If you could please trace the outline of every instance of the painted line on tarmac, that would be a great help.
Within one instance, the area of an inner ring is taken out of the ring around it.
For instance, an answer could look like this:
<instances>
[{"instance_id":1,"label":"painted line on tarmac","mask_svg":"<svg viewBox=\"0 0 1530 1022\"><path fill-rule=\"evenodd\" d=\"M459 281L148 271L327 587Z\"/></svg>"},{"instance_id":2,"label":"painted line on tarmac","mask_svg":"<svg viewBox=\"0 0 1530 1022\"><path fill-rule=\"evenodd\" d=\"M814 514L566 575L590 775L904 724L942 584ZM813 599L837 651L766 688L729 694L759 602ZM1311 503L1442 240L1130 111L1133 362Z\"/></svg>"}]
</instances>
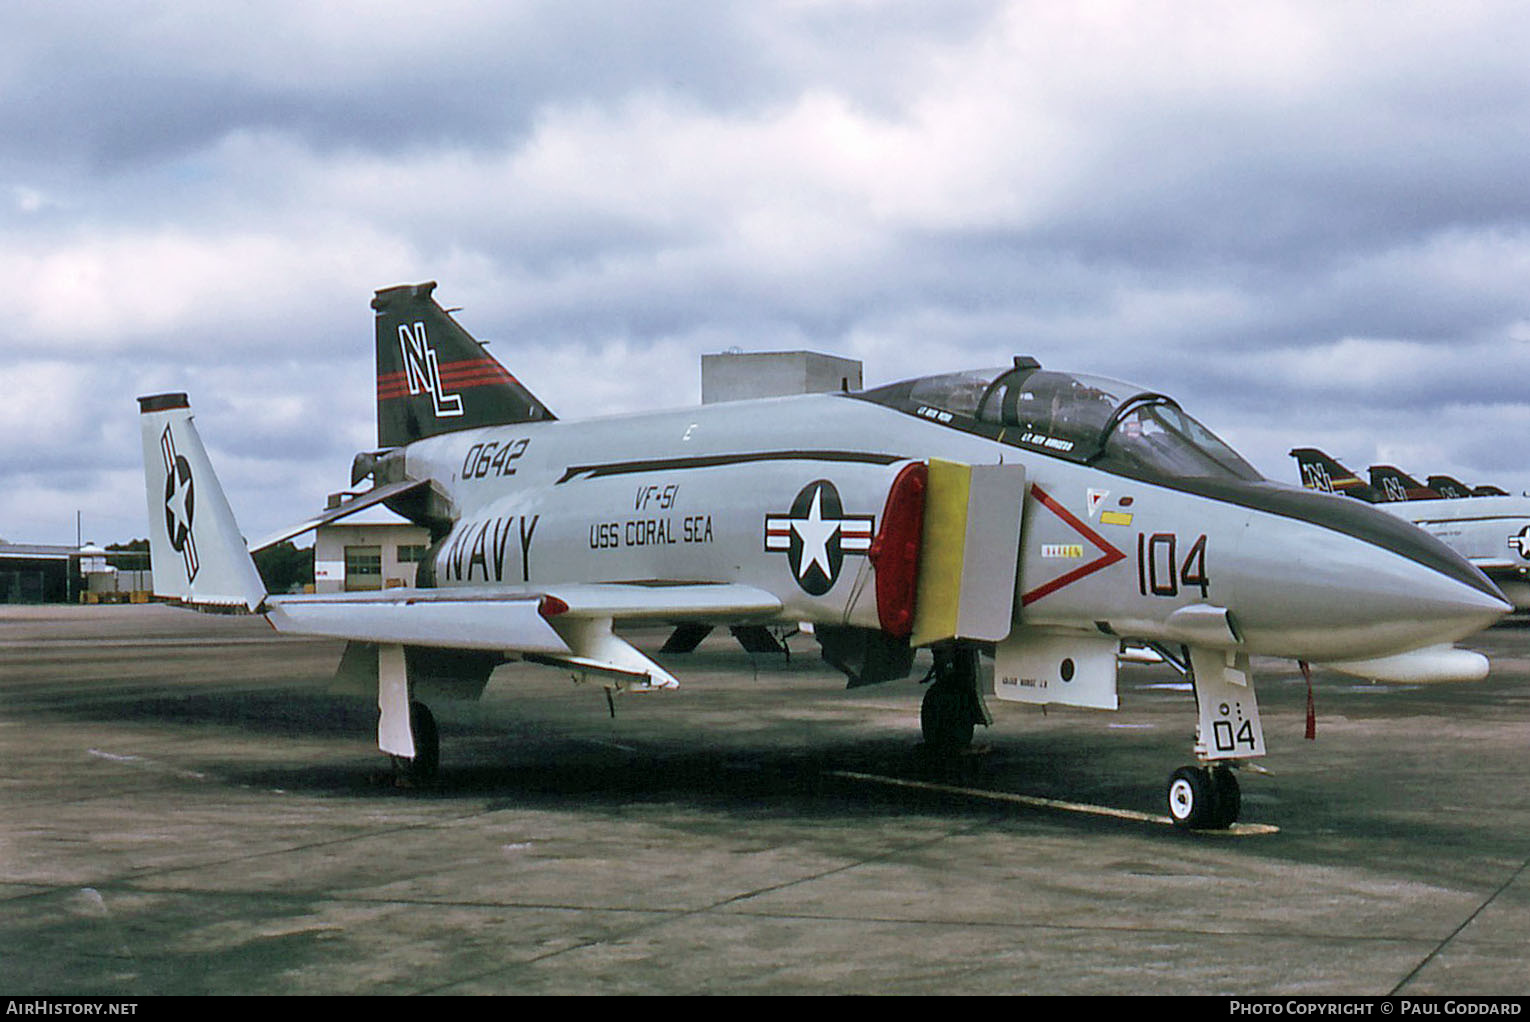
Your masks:
<instances>
[{"instance_id":1,"label":"painted line on tarmac","mask_svg":"<svg viewBox=\"0 0 1530 1022\"><path fill-rule=\"evenodd\" d=\"M206 780L208 775L199 772L180 769L134 754L114 753L90 747L87 751L90 756L116 763L128 764L140 768L185 779Z\"/></svg>"},{"instance_id":2,"label":"painted line on tarmac","mask_svg":"<svg viewBox=\"0 0 1530 1022\"><path fill-rule=\"evenodd\" d=\"M900 787L954 794L986 800L1012 803L1037 808L1042 808L1174 827L1171 817L1111 807L1101 806L1002 792L998 792L849 771L831 771L830 776ZM1258 836L1278 833L1279 828L1272 825L1238 823L1225 830L1195 831L1200 834L1235 837Z\"/></svg>"}]
</instances>

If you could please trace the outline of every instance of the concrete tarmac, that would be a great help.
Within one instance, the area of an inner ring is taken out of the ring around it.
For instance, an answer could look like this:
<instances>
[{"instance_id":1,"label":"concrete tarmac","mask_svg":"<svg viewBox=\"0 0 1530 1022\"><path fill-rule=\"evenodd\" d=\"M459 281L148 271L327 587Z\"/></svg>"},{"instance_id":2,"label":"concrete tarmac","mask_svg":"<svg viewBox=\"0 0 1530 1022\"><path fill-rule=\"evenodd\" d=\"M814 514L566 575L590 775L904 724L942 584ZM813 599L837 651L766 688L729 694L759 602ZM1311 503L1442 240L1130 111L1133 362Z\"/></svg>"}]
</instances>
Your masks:
<instances>
[{"instance_id":1,"label":"concrete tarmac","mask_svg":"<svg viewBox=\"0 0 1530 1022\"><path fill-rule=\"evenodd\" d=\"M1123 667L1118 714L989 703L997 721L958 762L928 757L920 747L915 680L847 692L806 635L793 638L791 658L746 654L724 635L664 661L683 681L677 692L617 696L612 719L602 689L551 668L516 663L498 669L482 702L433 706L442 731L442 782L430 790L400 790L375 745L375 705L327 689L342 644L276 636L259 618L202 615L160 606L0 608L0 993L13 995L304 994L1530 994L1530 628L1501 626L1466 643L1494 659L1489 680L1472 686L1392 687L1316 672L1317 741L1303 740L1307 689L1293 663L1257 660L1269 774L1242 773L1245 823L1236 834L1184 834L1160 822L1168 773L1191 759L1194 698L1167 667Z\"/></svg>"}]
</instances>

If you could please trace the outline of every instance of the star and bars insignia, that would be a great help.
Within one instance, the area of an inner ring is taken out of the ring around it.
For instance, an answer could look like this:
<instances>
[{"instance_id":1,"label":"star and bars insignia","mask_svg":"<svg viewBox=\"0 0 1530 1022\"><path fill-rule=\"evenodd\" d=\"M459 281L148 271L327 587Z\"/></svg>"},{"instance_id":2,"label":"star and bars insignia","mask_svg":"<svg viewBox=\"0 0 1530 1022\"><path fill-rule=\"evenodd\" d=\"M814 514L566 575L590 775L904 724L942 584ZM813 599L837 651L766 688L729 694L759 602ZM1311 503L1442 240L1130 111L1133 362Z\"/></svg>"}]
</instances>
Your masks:
<instances>
[{"instance_id":1,"label":"star and bars insignia","mask_svg":"<svg viewBox=\"0 0 1530 1022\"><path fill-rule=\"evenodd\" d=\"M1508 538L1508 546L1517 550L1522 558L1530 560L1530 526L1527 526L1517 534Z\"/></svg>"},{"instance_id":2,"label":"star and bars insignia","mask_svg":"<svg viewBox=\"0 0 1530 1022\"><path fill-rule=\"evenodd\" d=\"M818 596L828 592L839 578L845 555L864 555L869 551L874 534L874 515L845 513L839 492L832 482L820 479L810 483L798 493L789 512L765 515L764 549L768 552L787 554L789 565L798 584L811 595Z\"/></svg>"},{"instance_id":3,"label":"star and bars insignia","mask_svg":"<svg viewBox=\"0 0 1530 1022\"><path fill-rule=\"evenodd\" d=\"M183 556L188 583L195 580L199 565L195 542L191 529L195 506L195 490L190 465L186 458L176 452L173 434L168 424L162 434L160 444L165 465L164 508L166 529L170 546Z\"/></svg>"}]
</instances>

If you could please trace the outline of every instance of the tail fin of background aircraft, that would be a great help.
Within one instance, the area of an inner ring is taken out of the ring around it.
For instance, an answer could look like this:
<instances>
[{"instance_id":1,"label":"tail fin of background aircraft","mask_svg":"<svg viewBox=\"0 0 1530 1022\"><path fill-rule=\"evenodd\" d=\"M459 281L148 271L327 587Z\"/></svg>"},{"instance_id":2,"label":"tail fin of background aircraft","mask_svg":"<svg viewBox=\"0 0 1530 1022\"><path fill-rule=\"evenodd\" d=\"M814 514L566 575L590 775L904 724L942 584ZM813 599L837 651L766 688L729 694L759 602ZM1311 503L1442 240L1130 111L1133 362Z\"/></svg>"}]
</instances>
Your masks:
<instances>
[{"instance_id":1,"label":"tail fin of background aircraft","mask_svg":"<svg viewBox=\"0 0 1530 1022\"><path fill-rule=\"evenodd\" d=\"M267 594L194 425L186 394L174 393L139 398L149 526L151 565L156 594L199 605L243 606L255 611Z\"/></svg>"},{"instance_id":2,"label":"tail fin of background aircraft","mask_svg":"<svg viewBox=\"0 0 1530 1022\"><path fill-rule=\"evenodd\" d=\"M371 304L376 313L376 344L378 435L380 447L398 447L429 436L468 428L547 420L556 418L432 298L435 282L379 289Z\"/></svg>"},{"instance_id":3,"label":"tail fin of background aircraft","mask_svg":"<svg viewBox=\"0 0 1530 1022\"><path fill-rule=\"evenodd\" d=\"M1453 477L1442 475L1429 475L1427 479L1427 486L1444 498L1451 499L1468 498L1477 495L1472 489Z\"/></svg>"},{"instance_id":4,"label":"tail fin of background aircraft","mask_svg":"<svg viewBox=\"0 0 1530 1022\"><path fill-rule=\"evenodd\" d=\"M1380 502L1385 498L1351 471L1323 452L1313 448L1297 448L1289 452L1298 462L1303 487L1325 492L1345 494L1371 503Z\"/></svg>"},{"instance_id":5,"label":"tail fin of background aircraft","mask_svg":"<svg viewBox=\"0 0 1530 1022\"><path fill-rule=\"evenodd\" d=\"M1384 501L1440 499L1440 493L1420 483L1415 479L1395 467L1386 465L1370 466L1369 473L1372 488L1380 492Z\"/></svg>"},{"instance_id":6,"label":"tail fin of background aircraft","mask_svg":"<svg viewBox=\"0 0 1530 1022\"><path fill-rule=\"evenodd\" d=\"M1507 491L1489 484L1474 486L1468 486L1456 478L1444 475L1429 475L1427 479L1427 486L1445 498L1468 498L1492 496L1508 496Z\"/></svg>"}]
</instances>

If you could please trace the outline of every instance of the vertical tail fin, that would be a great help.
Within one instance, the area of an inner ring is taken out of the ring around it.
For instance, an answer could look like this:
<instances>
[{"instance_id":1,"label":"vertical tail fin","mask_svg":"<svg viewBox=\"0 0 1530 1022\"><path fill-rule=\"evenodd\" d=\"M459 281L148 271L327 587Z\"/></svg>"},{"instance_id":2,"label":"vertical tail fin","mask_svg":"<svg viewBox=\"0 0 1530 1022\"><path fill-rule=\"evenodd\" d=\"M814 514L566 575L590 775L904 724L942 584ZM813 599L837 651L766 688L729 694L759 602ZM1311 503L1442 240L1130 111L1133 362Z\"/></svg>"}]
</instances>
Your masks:
<instances>
[{"instance_id":1,"label":"vertical tail fin","mask_svg":"<svg viewBox=\"0 0 1530 1022\"><path fill-rule=\"evenodd\" d=\"M1443 475L1428 475L1426 482L1428 488L1448 499L1481 497L1488 496L1508 496L1507 492L1498 487L1489 484L1469 486L1454 477Z\"/></svg>"},{"instance_id":2,"label":"vertical tail fin","mask_svg":"<svg viewBox=\"0 0 1530 1022\"><path fill-rule=\"evenodd\" d=\"M1477 495L1472 489L1453 477L1442 475L1429 475L1427 479L1427 486L1443 498L1452 499L1468 498Z\"/></svg>"},{"instance_id":3,"label":"vertical tail fin","mask_svg":"<svg viewBox=\"0 0 1530 1022\"><path fill-rule=\"evenodd\" d=\"M1310 489L1347 495L1372 503L1381 502L1386 498L1345 467L1322 451L1312 448L1296 448L1288 453L1298 461L1303 486Z\"/></svg>"},{"instance_id":4,"label":"vertical tail fin","mask_svg":"<svg viewBox=\"0 0 1530 1022\"><path fill-rule=\"evenodd\" d=\"M258 608L267 595L194 424L185 393L139 397L152 571L156 595L176 598L187 603Z\"/></svg>"},{"instance_id":5,"label":"vertical tail fin","mask_svg":"<svg viewBox=\"0 0 1530 1022\"><path fill-rule=\"evenodd\" d=\"M556 418L432 298L435 282L379 289L371 304L376 313L376 341L378 438L380 447L397 447L425 437L473 427L550 420Z\"/></svg>"},{"instance_id":6,"label":"vertical tail fin","mask_svg":"<svg viewBox=\"0 0 1530 1022\"><path fill-rule=\"evenodd\" d=\"M1441 495L1400 470L1392 466L1381 465L1369 467L1371 486L1382 494L1383 500L1390 501L1399 501L1429 499L1439 499Z\"/></svg>"}]
</instances>

